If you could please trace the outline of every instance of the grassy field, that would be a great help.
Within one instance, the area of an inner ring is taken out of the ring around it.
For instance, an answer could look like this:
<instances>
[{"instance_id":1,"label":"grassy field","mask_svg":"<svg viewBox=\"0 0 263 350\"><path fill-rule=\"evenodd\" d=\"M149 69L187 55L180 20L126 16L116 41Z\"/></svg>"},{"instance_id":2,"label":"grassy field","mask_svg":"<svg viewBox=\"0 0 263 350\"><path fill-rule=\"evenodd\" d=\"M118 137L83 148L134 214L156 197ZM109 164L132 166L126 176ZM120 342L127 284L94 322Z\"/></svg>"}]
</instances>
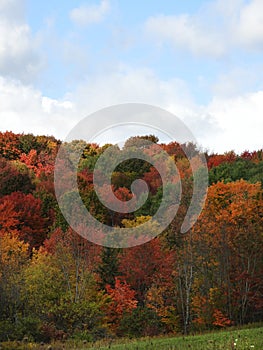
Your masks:
<instances>
[{"instance_id":1,"label":"grassy field","mask_svg":"<svg viewBox=\"0 0 263 350\"><path fill-rule=\"evenodd\" d=\"M115 341L111 343L107 341L94 343L95 344L87 343L79 343L69 342L49 345L45 344L41 345L32 343L26 343L28 344L10 342L1 344L0 349L17 350L27 350L31 349L42 350L53 349L51 350L74 349L78 350L93 349L99 349L104 350L108 349L117 350L135 350L140 349L159 350L183 350L187 349L198 350L205 350L222 349L226 350L230 349L243 350L263 350L263 327L257 327L259 328L254 328L238 330L226 331L183 337L184 336L161 338L154 338L135 340L134 341L126 340Z\"/></svg>"}]
</instances>

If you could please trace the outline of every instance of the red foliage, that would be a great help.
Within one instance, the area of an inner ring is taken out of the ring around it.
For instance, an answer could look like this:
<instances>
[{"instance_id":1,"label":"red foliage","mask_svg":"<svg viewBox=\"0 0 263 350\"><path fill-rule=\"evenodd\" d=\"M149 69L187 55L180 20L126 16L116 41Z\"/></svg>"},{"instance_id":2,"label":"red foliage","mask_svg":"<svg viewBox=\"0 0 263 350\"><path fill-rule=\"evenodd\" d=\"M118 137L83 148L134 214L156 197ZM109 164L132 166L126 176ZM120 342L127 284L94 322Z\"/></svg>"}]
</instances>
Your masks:
<instances>
[{"instance_id":1,"label":"red foliage","mask_svg":"<svg viewBox=\"0 0 263 350\"><path fill-rule=\"evenodd\" d=\"M0 202L0 231L1 235L6 234L4 233L16 232L16 228L19 223L19 218L18 220L19 215L15 210L15 206L13 202L8 198L4 198L6 199Z\"/></svg>"},{"instance_id":2,"label":"red foliage","mask_svg":"<svg viewBox=\"0 0 263 350\"><path fill-rule=\"evenodd\" d=\"M219 309L215 309L213 313L213 319L214 317L213 325L220 327L224 327L232 325L232 321L223 315L223 314Z\"/></svg>"},{"instance_id":3,"label":"red foliage","mask_svg":"<svg viewBox=\"0 0 263 350\"><path fill-rule=\"evenodd\" d=\"M124 187L121 187L117 189L114 192L115 196L120 200L124 202L125 202L131 199L132 198L132 194L131 193L128 189ZM113 190L113 187L112 188Z\"/></svg>"},{"instance_id":4,"label":"red foliage","mask_svg":"<svg viewBox=\"0 0 263 350\"><path fill-rule=\"evenodd\" d=\"M15 134L12 132L7 131L5 132L0 132L0 155L10 160L18 159L21 152L19 149L19 139L20 135L19 134Z\"/></svg>"},{"instance_id":5,"label":"red foliage","mask_svg":"<svg viewBox=\"0 0 263 350\"><path fill-rule=\"evenodd\" d=\"M11 192L20 191L26 193L27 193L31 192L34 188L34 186L31 181L30 177L28 173L23 171L19 171L12 162L9 161L4 158L0 158L0 197L6 195L13 193Z\"/></svg>"},{"instance_id":6,"label":"red foliage","mask_svg":"<svg viewBox=\"0 0 263 350\"><path fill-rule=\"evenodd\" d=\"M119 315L122 315L127 312L131 312L133 309L137 307L137 301L135 298L135 291L130 288L130 287L125 280L120 280L119 278L115 278L115 284L114 289L109 285L106 286L107 293L111 296L112 301L113 301L110 308L112 312L113 312Z\"/></svg>"},{"instance_id":7,"label":"red foliage","mask_svg":"<svg viewBox=\"0 0 263 350\"><path fill-rule=\"evenodd\" d=\"M49 175L53 173L54 169L54 161L51 156L43 152L39 154L37 152L35 149L32 149L28 154L22 153L20 157L20 161L27 165L28 168L33 170L35 174L38 178L44 173L45 175Z\"/></svg>"},{"instance_id":8,"label":"red foliage","mask_svg":"<svg viewBox=\"0 0 263 350\"><path fill-rule=\"evenodd\" d=\"M208 161L207 163L209 171L211 168L219 166L222 163L226 163L226 162L230 163L234 162L237 158L237 155L232 151L231 151L221 155L217 154L213 154L208 157Z\"/></svg>"},{"instance_id":9,"label":"red foliage","mask_svg":"<svg viewBox=\"0 0 263 350\"><path fill-rule=\"evenodd\" d=\"M11 194L3 197L0 201L0 217L2 218L2 222L0 224L5 230L10 229L18 231L18 237L28 243L29 243L31 250L34 246L34 248L39 248L45 239L48 231L49 219L45 218L41 216L42 208L42 204L41 200L36 198L31 194L26 194L19 192L14 192Z\"/></svg>"},{"instance_id":10,"label":"red foliage","mask_svg":"<svg viewBox=\"0 0 263 350\"><path fill-rule=\"evenodd\" d=\"M78 173L78 185L80 190L86 190L84 191L92 190L93 188L93 173L91 172L87 169L84 169Z\"/></svg>"},{"instance_id":11,"label":"red foliage","mask_svg":"<svg viewBox=\"0 0 263 350\"><path fill-rule=\"evenodd\" d=\"M178 142L171 142L168 144L161 144L161 146L165 152L166 151L169 155L173 155L177 158L184 158L185 156L185 154L181 146Z\"/></svg>"},{"instance_id":12,"label":"red foliage","mask_svg":"<svg viewBox=\"0 0 263 350\"><path fill-rule=\"evenodd\" d=\"M263 160L263 150L258 150L260 151L252 151L254 152L245 151L242 153L240 157L243 159L254 162L255 163L257 163Z\"/></svg>"},{"instance_id":13,"label":"red foliage","mask_svg":"<svg viewBox=\"0 0 263 350\"><path fill-rule=\"evenodd\" d=\"M127 249L120 258L120 271L123 277L131 286L136 291L136 295L139 300L143 300L145 294L154 282L159 285L166 285L171 283L172 274L173 270L174 254L172 251L166 251L162 250L161 244L159 239L155 239L145 244Z\"/></svg>"},{"instance_id":14,"label":"red foliage","mask_svg":"<svg viewBox=\"0 0 263 350\"><path fill-rule=\"evenodd\" d=\"M149 187L149 190L154 196L159 188L162 186L162 181L159 173L156 169L155 167L151 167L149 172L145 173L143 177L143 180L145 180Z\"/></svg>"},{"instance_id":15,"label":"red foliage","mask_svg":"<svg viewBox=\"0 0 263 350\"><path fill-rule=\"evenodd\" d=\"M111 325L112 330L115 331L118 327L120 322L123 315L129 313L137 307L137 301L135 297L135 293L126 282L125 280L120 280L119 278L115 278L115 285L112 289L110 285L106 285L106 289L111 299L111 301L107 308L106 312Z\"/></svg>"}]
</instances>

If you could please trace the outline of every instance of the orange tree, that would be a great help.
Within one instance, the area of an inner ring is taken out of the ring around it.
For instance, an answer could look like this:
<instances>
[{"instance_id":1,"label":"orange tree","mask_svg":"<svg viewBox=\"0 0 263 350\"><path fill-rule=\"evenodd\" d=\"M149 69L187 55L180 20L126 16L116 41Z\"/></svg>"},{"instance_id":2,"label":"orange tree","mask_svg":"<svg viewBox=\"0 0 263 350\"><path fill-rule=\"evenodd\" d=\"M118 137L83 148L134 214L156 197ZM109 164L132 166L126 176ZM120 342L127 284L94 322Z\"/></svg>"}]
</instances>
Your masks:
<instances>
[{"instance_id":1,"label":"orange tree","mask_svg":"<svg viewBox=\"0 0 263 350\"><path fill-rule=\"evenodd\" d=\"M260 183L252 184L241 180L230 183L219 182L209 188L206 206L193 230L193 240L195 256L195 271L199 272L194 276L192 301L193 321L207 326L211 325L224 326L233 322L237 324L255 321L258 315L262 314L262 303L259 302L263 287L261 278L263 269L262 259L263 237L263 212L262 191Z\"/></svg>"}]
</instances>

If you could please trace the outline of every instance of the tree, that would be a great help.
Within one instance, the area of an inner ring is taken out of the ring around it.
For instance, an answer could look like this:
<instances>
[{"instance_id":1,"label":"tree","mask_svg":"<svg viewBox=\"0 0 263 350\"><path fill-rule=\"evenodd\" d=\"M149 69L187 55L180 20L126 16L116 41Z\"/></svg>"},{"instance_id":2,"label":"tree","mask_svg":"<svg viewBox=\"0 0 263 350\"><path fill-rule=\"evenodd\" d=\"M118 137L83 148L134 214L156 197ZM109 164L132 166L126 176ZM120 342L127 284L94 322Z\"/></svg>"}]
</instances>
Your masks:
<instances>
[{"instance_id":1,"label":"tree","mask_svg":"<svg viewBox=\"0 0 263 350\"><path fill-rule=\"evenodd\" d=\"M33 247L35 248L39 248L46 238L48 232L48 228L50 223L48 218L46 218L41 215L42 209L42 205L41 200L36 198L31 194L25 194L21 192L13 192L12 194L5 196L0 199L0 227L4 230L10 229L15 230L18 234L19 238L29 244L31 251ZM9 213L7 217L7 212Z\"/></svg>"},{"instance_id":2,"label":"tree","mask_svg":"<svg viewBox=\"0 0 263 350\"><path fill-rule=\"evenodd\" d=\"M194 243L197 254L197 267L201 274L198 276L200 285L202 285L202 295L210 305L213 299L212 313L219 315L219 310L226 319L242 324L252 318L257 309L257 302L262 286L258 279L262 271L262 251L263 243L262 239L263 215L262 189L259 183L253 184L242 180L230 183L219 182L209 188L206 206L194 228ZM216 297L210 298L211 289L218 291Z\"/></svg>"},{"instance_id":3,"label":"tree","mask_svg":"<svg viewBox=\"0 0 263 350\"><path fill-rule=\"evenodd\" d=\"M17 161L10 162L3 158L0 158L0 197L10 194L13 192L20 191L24 193L30 193L35 189L35 185L32 183L30 175L28 169L22 164Z\"/></svg>"},{"instance_id":4,"label":"tree","mask_svg":"<svg viewBox=\"0 0 263 350\"><path fill-rule=\"evenodd\" d=\"M149 145L149 143L158 143L159 139L157 136L153 135L146 135L144 136L134 136L129 138L125 143L124 148L134 147L144 147Z\"/></svg>"},{"instance_id":5,"label":"tree","mask_svg":"<svg viewBox=\"0 0 263 350\"><path fill-rule=\"evenodd\" d=\"M19 223L19 215L15 209L15 205L9 198L5 198L5 200L1 201L0 202L0 235L3 236L7 233L14 232L12 233L17 233L17 227Z\"/></svg>"},{"instance_id":6,"label":"tree","mask_svg":"<svg viewBox=\"0 0 263 350\"><path fill-rule=\"evenodd\" d=\"M97 271L99 275L100 279L100 284L101 288L105 289L107 284L108 285L112 288L114 288L115 282L116 277L120 277L119 264L119 250L114 248L103 247L101 254L101 261L98 267Z\"/></svg>"},{"instance_id":7,"label":"tree","mask_svg":"<svg viewBox=\"0 0 263 350\"><path fill-rule=\"evenodd\" d=\"M182 320L184 334L188 334L190 328L192 316L191 304L191 300L193 291L193 285L196 272L194 263L195 263L194 259L195 255L192 234L191 230L182 238L180 248L178 249L177 256L176 272L177 280L177 292L178 296L177 303L177 308Z\"/></svg>"},{"instance_id":8,"label":"tree","mask_svg":"<svg viewBox=\"0 0 263 350\"><path fill-rule=\"evenodd\" d=\"M235 161L230 163L227 162L220 165L211 169L209 173L209 177L210 185L219 181L230 182L236 181L241 179L246 180L253 183L260 181L263 183L262 171L263 169L263 162L254 163L246 159L240 158Z\"/></svg>"},{"instance_id":9,"label":"tree","mask_svg":"<svg viewBox=\"0 0 263 350\"><path fill-rule=\"evenodd\" d=\"M174 286L161 286L153 285L148 291L146 297L146 304L148 308L153 310L159 317L165 327L167 332L174 332L180 329L180 322L178 313L176 309L176 301L177 295Z\"/></svg>"},{"instance_id":10,"label":"tree","mask_svg":"<svg viewBox=\"0 0 263 350\"><path fill-rule=\"evenodd\" d=\"M20 241L16 234L7 232L3 235L0 235L0 311L0 341L5 341L9 339L14 339L14 337L22 334L16 334L16 330L23 316L24 306L22 295L24 285L23 276L23 271L29 263L29 255L28 244ZM4 334L2 333L1 329L5 329Z\"/></svg>"},{"instance_id":11,"label":"tree","mask_svg":"<svg viewBox=\"0 0 263 350\"><path fill-rule=\"evenodd\" d=\"M14 134L14 133L10 131L5 131L7 132L0 132L0 155L5 158L9 160L11 160L18 159L21 152L19 149L19 134Z\"/></svg>"},{"instance_id":12,"label":"tree","mask_svg":"<svg viewBox=\"0 0 263 350\"><path fill-rule=\"evenodd\" d=\"M104 329L105 320L103 310L108 298L98 290L95 277L88 267L86 246L82 240L78 238L74 235L71 239L68 232L64 240L58 240L53 247L53 253L51 254L42 249L34 254L32 262L25 273L26 288L25 291L25 297L28 303L28 312L38 317L42 324L42 334L47 336L52 332L59 336L69 336L78 333L88 336Z\"/></svg>"},{"instance_id":13,"label":"tree","mask_svg":"<svg viewBox=\"0 0 263 350\"><path fill-rule=\"evenodd\" d=\"M141 305L143 305L145 301L145 296L148 290L153 284L162 285L169 285L173 276L174 255L172 251L164 250L159 239L156 238L144 244L126 249L120 257L120 269L122 276L136 292L136 297Z\"/></svg>"},{"instance_id":14,"label":"tree","mask_svg":"<svg viewBox=\"0 0 263 350\"><path fill-rule=\"evenodd\" d=\"M125 314L130 313L137 307L137 301L135 297L135 291L131 289L129 285L127 284L125 280L120 280L119 278L115 278L115 285L113 289L110 285L105 286L108 293L111 299L111 302L107 308L107 313L109 320L111 324L111 328L116 331L120 323L121 319Z\"/></svg>"}]
</instances>

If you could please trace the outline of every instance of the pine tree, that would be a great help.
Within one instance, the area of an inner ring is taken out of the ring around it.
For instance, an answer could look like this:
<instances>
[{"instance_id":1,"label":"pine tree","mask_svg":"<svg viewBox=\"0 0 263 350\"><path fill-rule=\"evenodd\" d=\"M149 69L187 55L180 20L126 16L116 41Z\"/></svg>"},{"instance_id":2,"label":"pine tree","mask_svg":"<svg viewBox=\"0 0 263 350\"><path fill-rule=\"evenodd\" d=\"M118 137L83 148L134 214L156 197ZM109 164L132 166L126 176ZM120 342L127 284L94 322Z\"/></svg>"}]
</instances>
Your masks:
<instances>
[{"instance_id":1,"label":"pine tree","mask_svg":"<svg viewBox=\"0 0 263 350\"><path fill-rule=\"evenodd\" d=\"M113 248L104 247L101 254L101 262L99 266L98 267L97 271L100 277L100 285L104 290L106 285L110 285L113 289L115 285L115 277L116 277L120 276L119 267L119 249Z\"/></svg>"}]
</instances>

